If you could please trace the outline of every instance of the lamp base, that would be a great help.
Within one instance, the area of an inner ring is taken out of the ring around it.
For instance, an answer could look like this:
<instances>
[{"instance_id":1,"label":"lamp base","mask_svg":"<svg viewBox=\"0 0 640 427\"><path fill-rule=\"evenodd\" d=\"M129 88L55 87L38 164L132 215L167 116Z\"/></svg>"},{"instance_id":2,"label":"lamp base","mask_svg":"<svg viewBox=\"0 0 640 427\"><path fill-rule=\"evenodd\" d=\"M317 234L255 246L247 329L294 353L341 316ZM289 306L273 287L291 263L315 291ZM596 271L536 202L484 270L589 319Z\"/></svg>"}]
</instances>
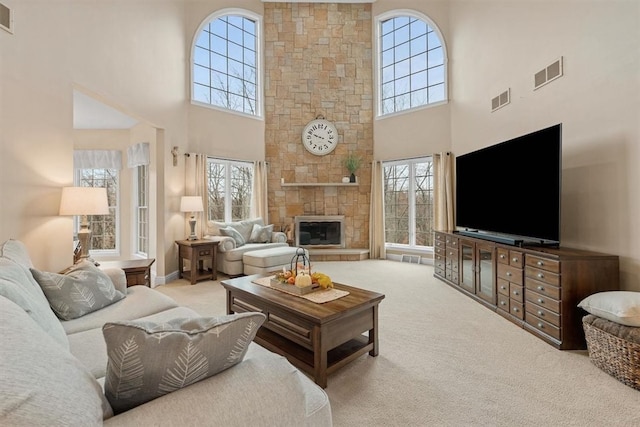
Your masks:
<instances>
[{"instance_id":1,"label":"lamp base","mask_svg":"<svg viewBox=\"0 0 640 427\"><path fill-rule=\"evenodd\" d=\"M191 232L187 239L189 241L198 240L198 238L196 234L195 233L195 227L196 223L195 216L191 216L190 220L189 221Z\"/></svg>"}]
</instances>

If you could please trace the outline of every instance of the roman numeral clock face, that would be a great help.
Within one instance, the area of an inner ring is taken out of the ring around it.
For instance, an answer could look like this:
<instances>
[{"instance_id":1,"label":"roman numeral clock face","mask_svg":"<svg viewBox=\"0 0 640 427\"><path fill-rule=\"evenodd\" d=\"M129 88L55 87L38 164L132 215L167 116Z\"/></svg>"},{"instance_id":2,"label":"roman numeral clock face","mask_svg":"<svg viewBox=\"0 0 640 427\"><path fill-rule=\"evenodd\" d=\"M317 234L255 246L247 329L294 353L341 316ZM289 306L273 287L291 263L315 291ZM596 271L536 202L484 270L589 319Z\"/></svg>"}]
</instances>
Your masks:
<instances>
[{"instance_id":1,"label":"roman numeral clock face","mask_svg":"<svg viewBox=\"0 0 640 427\"><path fill-rule=\"evenodd\" d=\"M302 142L305 148L311 153L315 155L325 155L330 153L336 148L338 140L338 134L335 126L330 122L324 119L316 119L309 122L305 127L302 134Z\"/></svg>"}]
</instances>

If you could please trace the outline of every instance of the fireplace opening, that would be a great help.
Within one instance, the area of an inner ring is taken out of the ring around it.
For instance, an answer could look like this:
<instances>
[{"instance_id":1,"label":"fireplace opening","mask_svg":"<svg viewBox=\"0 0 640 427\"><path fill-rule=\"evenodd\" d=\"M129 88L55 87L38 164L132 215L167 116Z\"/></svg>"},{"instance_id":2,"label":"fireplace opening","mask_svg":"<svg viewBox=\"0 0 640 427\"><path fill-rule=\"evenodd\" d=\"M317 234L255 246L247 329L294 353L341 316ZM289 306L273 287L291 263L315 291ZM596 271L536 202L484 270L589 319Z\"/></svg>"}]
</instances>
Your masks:
<instances>
[{"instance_id":1,"label":"fireplace opening","mask_svg":"<svg viewBox=\"0 0 640 427\"><path fill-rule=\"evenodd\" d=\"M295 216L295 236L296 246L309 247L321 247L344 248L344 216Z\"/></svg>"}]
</instances>

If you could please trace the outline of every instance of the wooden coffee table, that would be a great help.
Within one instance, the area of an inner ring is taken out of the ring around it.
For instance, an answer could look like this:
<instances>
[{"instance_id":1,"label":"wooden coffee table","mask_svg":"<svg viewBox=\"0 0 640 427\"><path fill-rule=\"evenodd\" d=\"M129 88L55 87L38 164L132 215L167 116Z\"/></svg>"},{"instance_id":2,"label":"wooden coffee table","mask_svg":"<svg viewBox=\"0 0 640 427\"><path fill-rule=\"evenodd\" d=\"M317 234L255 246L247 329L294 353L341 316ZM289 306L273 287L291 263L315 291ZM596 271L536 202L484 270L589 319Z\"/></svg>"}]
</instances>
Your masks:
<instances>
[{"instance_id":1,"label":"wooden coffee table","mask_svg":"<svg viewBox=\"0 0 640 427\"><path fill-rule=\"evenodd\" d=\"M327 376L367 352L372 356L378 356L378 305L385 295L345 285L334 283L336 289L346 290L350 294L336 300L320 304L283 292L253 283L254 279L266 276L260 275L252 275L221 281L227 293L227 313L262 312L268 317L256 335L255 341L264 347L285 357L294 365L311 376L317 384L324 388L327 386Z\"/></svg>"}]
</instances>

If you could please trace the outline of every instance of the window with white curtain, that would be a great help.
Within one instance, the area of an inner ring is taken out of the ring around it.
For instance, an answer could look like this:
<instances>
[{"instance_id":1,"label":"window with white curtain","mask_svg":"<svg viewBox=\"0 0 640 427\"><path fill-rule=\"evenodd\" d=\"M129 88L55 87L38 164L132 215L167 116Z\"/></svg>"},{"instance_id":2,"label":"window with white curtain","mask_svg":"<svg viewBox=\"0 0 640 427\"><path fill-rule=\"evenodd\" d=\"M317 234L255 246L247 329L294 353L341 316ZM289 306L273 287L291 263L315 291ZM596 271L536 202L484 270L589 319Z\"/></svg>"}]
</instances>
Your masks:
<instances>
[{"instance_id":1,"label":"window with white curtain","mask_svg":"<svg viewBox=\"0 0 640 427\"><path fill-rule=\"evenodd\" d=\"M434 211L433 174L433 165L431 157L389 162L383 162L384 177L385 243L387 247L398 247L421 248L433 246Z\"/></svg>"},{"instance_id":2,"label":"window with white curtain","mask_svg":"<svg viewBox=\"0 0 640 427\"><path fill-rule=\"evenodd\" d=\"M382 116L447 101L447 83L446 52L442 36L436 25L427 17L417 12L404 10L388 12L377 18L377 42L378 106L378 115Z\"/></svg>"},{"instance_id":3,"label":"window with white curtain","mask_svg":"<svg viewBox=\"0 0 640 427\"><path fill-rule=\"evenodd\" d=\"M246 162L207 158L207 179L208 205L207 220L229 222L250 219L250 207L252 191L253 166L252 162Z\"/></svg>"}]
</instances>

